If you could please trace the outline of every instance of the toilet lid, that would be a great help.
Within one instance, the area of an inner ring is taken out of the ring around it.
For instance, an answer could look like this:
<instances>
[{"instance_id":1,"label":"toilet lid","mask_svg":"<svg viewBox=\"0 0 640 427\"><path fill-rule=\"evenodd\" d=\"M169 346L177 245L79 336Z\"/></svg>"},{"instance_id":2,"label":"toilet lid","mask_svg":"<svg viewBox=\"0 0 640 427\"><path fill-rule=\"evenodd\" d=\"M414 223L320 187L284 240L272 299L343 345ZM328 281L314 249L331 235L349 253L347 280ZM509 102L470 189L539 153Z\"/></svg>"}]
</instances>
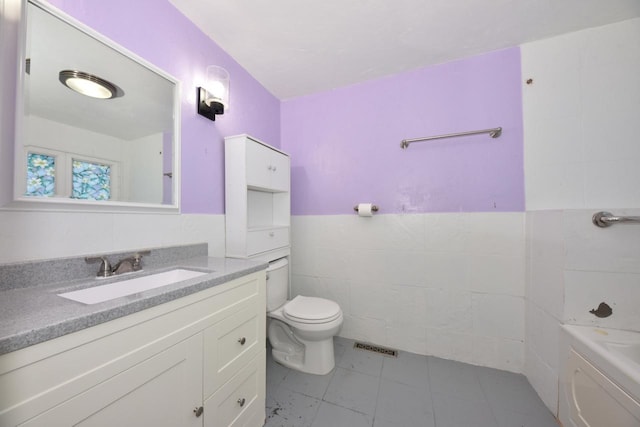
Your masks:
<instances>
[{"instance_id":1,"label":"toilet lid","mask_svg":"<svg viewBox=\"0 0 640 427\"><path fill-rule=\"evenodd\" d=\"M304 322L304 323L327 322L339 317L341 311L339 305L333 301L321 298L313 297L297 296L285 305L283 311L284 316L292 320Z\"/></svg>"}]
</instances>

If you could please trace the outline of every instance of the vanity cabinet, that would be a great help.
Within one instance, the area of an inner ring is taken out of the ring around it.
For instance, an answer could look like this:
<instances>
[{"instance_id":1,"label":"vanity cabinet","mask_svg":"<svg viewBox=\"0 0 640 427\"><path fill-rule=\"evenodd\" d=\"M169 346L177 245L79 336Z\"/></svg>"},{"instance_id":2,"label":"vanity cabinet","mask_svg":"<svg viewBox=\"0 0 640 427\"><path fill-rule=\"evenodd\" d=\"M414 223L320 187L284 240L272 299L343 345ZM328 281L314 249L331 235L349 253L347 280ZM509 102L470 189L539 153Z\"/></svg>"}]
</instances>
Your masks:
<instances>
[{"instance_id":1,"label":"vanity cabinet","mask_svg":"<svg viewBox=\"0 0 640 427\"><path fill-rule=\"evenodd\" d=\"M265 417L265 271L251 274L189 296L93 327L0 356L0 426L168 426L220 427L225 426L263 426Z\"/></svg>"},{"instance_id":2,"label":"vanity cabinet","mask_svg":"<svg viewBox=\"0 0 640 427\"><path fill-rule=\"evenodd\" d=\"M290 160L287 154L258 140L247 135L240 135L225 138L225 193L226 253L228 257L244 258L261 257L267 259L273 259L288 255L290 243Z\"/></svg>"}]
</instances>

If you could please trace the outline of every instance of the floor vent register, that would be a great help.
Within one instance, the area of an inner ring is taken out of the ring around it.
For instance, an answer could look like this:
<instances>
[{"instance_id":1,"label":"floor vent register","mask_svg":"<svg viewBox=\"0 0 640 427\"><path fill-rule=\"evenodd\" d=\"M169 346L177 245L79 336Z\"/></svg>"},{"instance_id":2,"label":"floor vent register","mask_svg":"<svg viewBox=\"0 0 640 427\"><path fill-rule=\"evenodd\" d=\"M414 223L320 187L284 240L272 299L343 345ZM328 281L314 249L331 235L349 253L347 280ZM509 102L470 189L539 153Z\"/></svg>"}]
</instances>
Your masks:
<instances>
[{"instance_id":1,"label":"floor vent register","mask_svg":"<svg viewBox=\"0 0 640 427\"><path fill-rule=\"evenodd\" d=\"M370 344L355 341L354 346L355 349L363 350L373 352L389 357L397 357L398 351L394 349L387 348Z\"/></svg>"}]
</instances>

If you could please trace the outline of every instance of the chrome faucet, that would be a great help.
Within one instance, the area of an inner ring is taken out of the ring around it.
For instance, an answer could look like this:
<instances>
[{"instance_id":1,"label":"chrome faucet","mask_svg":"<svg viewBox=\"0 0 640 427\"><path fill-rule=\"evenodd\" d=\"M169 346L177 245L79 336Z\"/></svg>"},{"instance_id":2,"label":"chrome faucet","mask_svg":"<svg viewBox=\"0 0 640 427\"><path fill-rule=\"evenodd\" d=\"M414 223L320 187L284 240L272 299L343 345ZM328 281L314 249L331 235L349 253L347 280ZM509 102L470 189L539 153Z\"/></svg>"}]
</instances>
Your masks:
<instances>
[{"instance_id":1,"label":"chrome faucet","mask_svg":"<svg viewBox=\"0 0 640 427\"><path fill-rule=\"evenodd\" d=\"M100 262L101 264L96 276L99 277L110 277L113 273L112 268L109 261L106 257L98 256L100 257L85 257L85 263L93 263Z\"/></svg>"},{"instance_id":2,"label":"chrome faucet","mask_svg":"<svg viewBox=\"0 0 640 427\"><path fill-rule=\"evenodd\" d=\"M86 257L84 262L91 263L100 262L101 264L96 277L107 277L124 273L138 271L142 269L142 256L151 254L149 250L145 251L140 251L133 254L132 256L124 258L119 261L112 267L108 259L102 256L96 257Z\"/></svg>"}]
</instances>

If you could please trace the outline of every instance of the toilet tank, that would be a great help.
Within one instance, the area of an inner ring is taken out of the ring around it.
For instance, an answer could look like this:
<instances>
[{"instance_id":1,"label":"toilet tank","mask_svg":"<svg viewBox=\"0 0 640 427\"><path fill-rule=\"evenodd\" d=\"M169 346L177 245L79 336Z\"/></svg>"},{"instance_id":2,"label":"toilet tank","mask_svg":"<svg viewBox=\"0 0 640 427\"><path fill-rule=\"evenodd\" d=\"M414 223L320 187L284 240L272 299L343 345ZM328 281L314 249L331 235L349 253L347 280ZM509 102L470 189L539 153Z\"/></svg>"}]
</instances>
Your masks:
<instances>
[{"instance_id":1,"label":"toilet tank","mask_svg":"<svg viewBox=\"0 0 640 427\"><path fill-rule=\"evenodd\" d=\"M284 258L269 263L269 267L267 269L267 281L266 285L267 303L267 311L273 311L285 303L288 295L288 282L289 278L288 265L288 259Z\"/></svg>"}]
</instances>

